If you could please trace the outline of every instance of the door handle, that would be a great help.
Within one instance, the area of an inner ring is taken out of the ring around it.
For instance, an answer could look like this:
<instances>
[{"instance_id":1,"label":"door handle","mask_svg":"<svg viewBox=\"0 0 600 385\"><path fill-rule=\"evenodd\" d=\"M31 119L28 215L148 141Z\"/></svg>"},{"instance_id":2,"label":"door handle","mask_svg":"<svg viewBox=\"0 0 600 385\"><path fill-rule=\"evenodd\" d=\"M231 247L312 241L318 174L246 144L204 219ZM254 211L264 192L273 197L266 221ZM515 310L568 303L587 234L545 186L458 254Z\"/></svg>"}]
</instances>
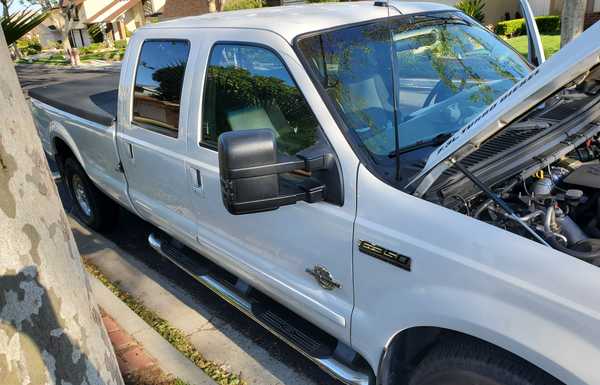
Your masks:
<instances>
[{"instance_id":1,"label":"door handle","mask_svg":"<svg viewBox=\"0 0 600 385\"><path fill-rule=\"evenodd\" d=\"M128 154L130 158L130 159L134 159L133 145L129 142L127 142Z\"/></svg>"},{"instance_id":2,"label":"door handle","mask_svg":"<svg viewBox=\"0 0 600 385\"><path fill-rule=\"evenodd\" d=\"M200 170L193 167L190 168L192 175L192 181L193 185L192 188L194 192L201 194L203 193L203 178Z\"/></svg>"}]
</instances>

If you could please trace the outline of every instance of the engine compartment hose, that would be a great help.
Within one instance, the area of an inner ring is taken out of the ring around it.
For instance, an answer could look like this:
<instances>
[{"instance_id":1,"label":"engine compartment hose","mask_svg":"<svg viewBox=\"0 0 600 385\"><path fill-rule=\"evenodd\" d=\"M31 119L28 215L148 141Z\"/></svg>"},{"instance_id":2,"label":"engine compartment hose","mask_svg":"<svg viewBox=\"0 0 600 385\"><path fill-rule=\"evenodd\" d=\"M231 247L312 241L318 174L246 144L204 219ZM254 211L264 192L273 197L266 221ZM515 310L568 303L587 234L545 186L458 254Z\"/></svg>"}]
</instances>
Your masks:
<instances>
[{"instance_id":1,"label":"engine compartment hose","mask_svg":"<svg viewBox=\"0 0 600 385\"><path fill-rule=\"evenodd\" d=\"M559 242L551 229L551 225L555 218L555 209L553 205L547 207L544 225L546 240L550 246L560 251L587 262L600 261L600 247L595 249L593 248L589 251L574 250L565 246ZM589 239L581 242L587 242L591 244L598 240Z\"/></svg>"},{"instance_id":2,"label":"engine compartment hose","mask_svg":"<svg viewBox=\"0 0 600 385\"><path fill-rule=\"evenodd\" d=\"M587 251L583 251L575 250L568 248L560 243L554 236L548 236L546 240L552 247L560 251L587 262L600 262L600 248L595 250Z\"/></svg>"}]
</instances>

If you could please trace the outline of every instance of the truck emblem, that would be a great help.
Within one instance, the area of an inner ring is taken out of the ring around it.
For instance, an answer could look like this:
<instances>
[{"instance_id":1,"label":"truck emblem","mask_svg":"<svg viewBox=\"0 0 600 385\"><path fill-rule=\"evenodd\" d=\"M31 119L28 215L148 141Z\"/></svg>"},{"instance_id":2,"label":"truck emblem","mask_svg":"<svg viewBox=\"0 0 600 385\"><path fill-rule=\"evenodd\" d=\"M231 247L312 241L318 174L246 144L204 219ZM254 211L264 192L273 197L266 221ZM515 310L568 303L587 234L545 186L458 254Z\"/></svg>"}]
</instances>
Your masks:
<instances>
[{"instance_id":1,"label":"truck emblem","mask_svg":"<svg viewBox=\"0 0 600 385\"><path fill-rule=\"evenodd\" d=\"M377 245L371 243L367 241L360 241L359 245L359 249L361 252L401 268L408 271L411 271L411 258L400 254Z\"/></svg>"},{"instance_id":2,"label":"truck emblem","mask_svg":"<svg viewBox=\"0 0 600 385\"><path fill-rule=\"evenodd\" d=\"M313 276L320 286L327 290L332 290L336 288L340 288L341 284L333 279L333 277L329 271L324 267L320 265L316 265L311 269L306 267L306 272Z\"/></svg>"}]
</instances>

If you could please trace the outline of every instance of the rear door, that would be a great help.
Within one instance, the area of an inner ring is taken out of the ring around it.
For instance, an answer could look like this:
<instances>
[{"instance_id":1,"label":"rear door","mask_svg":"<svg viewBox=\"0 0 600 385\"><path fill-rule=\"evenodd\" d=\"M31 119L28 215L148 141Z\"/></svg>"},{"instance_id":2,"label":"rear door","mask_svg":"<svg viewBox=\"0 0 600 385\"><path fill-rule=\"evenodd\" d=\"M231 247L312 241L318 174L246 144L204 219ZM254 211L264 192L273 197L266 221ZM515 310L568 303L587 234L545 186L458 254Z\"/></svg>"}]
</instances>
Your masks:
<instances>
[{"instance_id":1,"label":"rear door","mask_svg":"<svg viewBox=\"0 0 600 385\"><path fill-rule=\"evenodd\" d=\"M160 38L155 31L153 36L149 31L142 31L141 38L133 39L129 48L126 69L121 79L119 114L120 119L117 134L118 148L129 187L129 194L135 209L140 216L179 238L194 239L194 216L190 209L185 159L186 149L186 117L189 86L186 80L189 76L189 58L194 47L191 41L178 31L160 31Z\"/></svg>"}]
</instances>

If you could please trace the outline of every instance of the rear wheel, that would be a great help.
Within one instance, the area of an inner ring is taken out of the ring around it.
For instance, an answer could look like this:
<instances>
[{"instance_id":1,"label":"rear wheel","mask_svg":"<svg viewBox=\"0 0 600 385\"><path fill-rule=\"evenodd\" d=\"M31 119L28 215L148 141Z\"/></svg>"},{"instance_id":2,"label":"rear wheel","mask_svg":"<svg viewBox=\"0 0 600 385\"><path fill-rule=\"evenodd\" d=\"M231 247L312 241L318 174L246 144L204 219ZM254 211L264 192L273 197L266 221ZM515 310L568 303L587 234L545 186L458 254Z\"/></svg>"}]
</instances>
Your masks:
<instances>
[{"instance_id":1,"label":"rear wheel","mask_svg":"<svg viewBox=\"0 0 600 385\"><path fill-rule=\"evenodd\" d=\"M104 230L115 223L118 215L118 206L98 189L89 178L80 164L74 158L67 158L64 163L64 173L65 181L73 202L74 211L77 217L87 225L95 230Z\"/></svg>"},{"instance_id":2,"label":"rear wheel","mask_svg":"<svg viewBox=\"0 0 600 385\"><path fill-rule=\"evenodd\" d=\"M414 372L408 385L560 385L561 383L537 368L502 350L478 341L465 341L460 340L449 343L443 343L435 348L423 359Z\"/></svg>"}]
</instances>

